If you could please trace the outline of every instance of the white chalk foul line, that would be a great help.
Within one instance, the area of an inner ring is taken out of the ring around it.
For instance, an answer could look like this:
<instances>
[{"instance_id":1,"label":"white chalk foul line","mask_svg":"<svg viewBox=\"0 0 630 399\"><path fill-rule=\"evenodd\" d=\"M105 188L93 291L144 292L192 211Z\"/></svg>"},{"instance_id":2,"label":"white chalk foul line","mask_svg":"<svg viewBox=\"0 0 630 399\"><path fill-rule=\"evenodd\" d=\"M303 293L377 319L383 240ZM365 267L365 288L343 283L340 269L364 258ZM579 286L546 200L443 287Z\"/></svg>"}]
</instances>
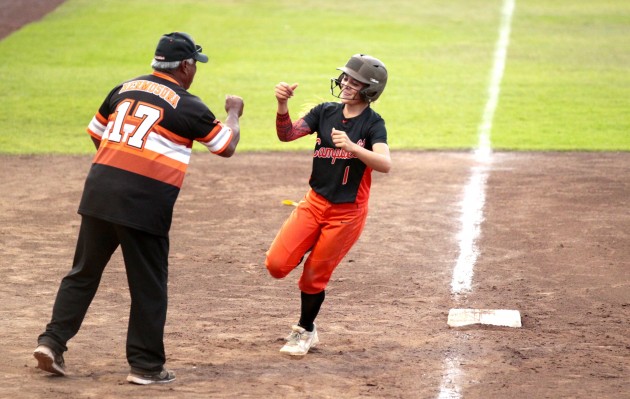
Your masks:
<instances>
[{"instance_id":1,"label":"white chalk foul line","mask_svg":"<svg viewBox=\"0 0 630 399\"><path fill-rule=\"evenodd\" d=\"M478 128L478 146L475 152L475 159L479 165L472 168L470 180L464 189L464 195L461 205L461 229L458 236L459 246L459 255L453 273L451 288L454 295L471 289L474 264L475 264L478 256L477 240L479 236L483 219L483 208L485 204L485 198L486 184L492 161L492 153L490 137L494 116L498 102L501 82L503 77L511 28L511 22L516 0L504 0L502 9L499 36L495 48L492 71L488 91L488 97L481 122Z\"/></svg>"},{"instance_id":2,"label":"white chalk foul line","mask_svg":"<svg viewBox=\"0 0 630 399\"><path fill-rule=\"evenodd\" d=\"M459 247L459 255L453 271L451 290L453 294L459 294L470 291L472 287L473 270L479 253L477 243L483 220L483 211L485 200L486 185L492 161L492 153L490 137L494 116L498 102L501 82L503 77L515 4L515 0L503 0L499 36L495 48L492 71L488 91L488 98L478 130L478 146L475 151L475 158L477 165L472 168L470 179L464 189L464 195L461 204L461 229L458 235ZM444 359L444 371L438 399L461 399L461 384L459 380L463 379L463 374L459 367L459 362L456 354L451 354Z\"/></svg>"},{"instance_id":3,"label":"white chalk foul line","mask_svg":"<svg viewBox=\"0 0 630 399\"><path fill-rule=\"evenodd\" d=\"M462 293L470 290L472 285L473 269L479 254L477 244L477 240L480 234L483 217L483 209L485 202L485 188L489 170L487 164L473 167L468 183L464 189L464 195L461 205L461 229L458 235L459 249L459 255L453 271L453 275L451 283L451 289L454 294Z\"/></svg>"}]
</instances>

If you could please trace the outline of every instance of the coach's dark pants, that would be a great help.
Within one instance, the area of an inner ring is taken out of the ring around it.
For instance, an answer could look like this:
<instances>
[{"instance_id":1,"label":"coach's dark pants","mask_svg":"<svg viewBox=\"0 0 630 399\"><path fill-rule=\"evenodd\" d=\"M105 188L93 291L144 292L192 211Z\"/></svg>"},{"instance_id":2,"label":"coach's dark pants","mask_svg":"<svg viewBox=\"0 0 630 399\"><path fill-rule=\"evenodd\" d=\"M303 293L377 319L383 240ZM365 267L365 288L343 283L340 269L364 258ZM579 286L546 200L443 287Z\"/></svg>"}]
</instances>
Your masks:
<instances>
[{"instance_id":1,"label":"coach's dark pants","mask_svg":"<svg viewBox=\"0 0 630 399\"><path fill-rule=\"evenodd\" d=\"M78 332L89 306L96 293L105 267L116 249L120 244L124 260L131 299L131 305L127 337L127 358L131 367L148 371L160 371L165 361L163 336L167 310L167 290L169 239L88 216L83 216L78 239L72 270L62 279L53 308L52 318L44 333L39 336L38 343L47 345L57 352L61 353L67 350L66 344Z\"/></svg>"}]
</instances>

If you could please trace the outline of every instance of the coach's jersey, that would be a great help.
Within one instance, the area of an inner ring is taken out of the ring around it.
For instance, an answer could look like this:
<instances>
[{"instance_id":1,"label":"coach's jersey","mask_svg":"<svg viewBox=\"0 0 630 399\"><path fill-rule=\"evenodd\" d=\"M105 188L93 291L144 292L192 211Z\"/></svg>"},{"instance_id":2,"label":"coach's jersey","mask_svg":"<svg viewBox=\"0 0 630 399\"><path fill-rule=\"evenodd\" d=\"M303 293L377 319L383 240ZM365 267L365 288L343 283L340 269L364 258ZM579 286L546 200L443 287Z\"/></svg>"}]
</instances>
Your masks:
<instances>
[{"instance_id":1,"label":"coach's jersey","mask_svg":"<svg viewBox=\"0 0 630 399\"><path fill-rule=\"evenodd\" d=\"M233 136L231 129L220 122L199 98L189 93L168 75L156 72L123 83L111 91L88 126L87 132L101 142L87 178L79 209L80 214L92 216L158 235L167 236L171 224L173 208L180 190L191 155L193 140L202 143L213 153L219 154L228 146Z\"/></svg>"},{"instance_id":2,"label":"coach's jersey","mask_svg":"<svg viewBox=\"0 0 630 399\"><path fill-rule=\"evenodd\" d=\"M343 104L334 102L325 102L311 109L304 119L312 131L317 133L312 172L309 183L313 190L332 203L364 203L368 201L371 182L371 170L353 154L342 149L336 148L332 140L332 128L345 131L351 141L371 151L374 143L387 143L387 134L384 120L374 111L369 106L359 115L353 118L343 118Z\"/></svg>"}]
</instances>

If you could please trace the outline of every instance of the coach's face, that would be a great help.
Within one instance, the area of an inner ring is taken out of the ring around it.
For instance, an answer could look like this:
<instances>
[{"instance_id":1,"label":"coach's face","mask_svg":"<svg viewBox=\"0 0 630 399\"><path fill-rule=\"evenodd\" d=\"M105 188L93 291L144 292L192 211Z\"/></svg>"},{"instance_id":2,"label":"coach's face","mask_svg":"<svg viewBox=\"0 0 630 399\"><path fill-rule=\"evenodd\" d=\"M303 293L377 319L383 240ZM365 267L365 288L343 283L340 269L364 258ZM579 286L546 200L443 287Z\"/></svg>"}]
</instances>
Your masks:
<instances>
[{"instance_id":1,"label":"coach's face","mask_svg":"<svg viewBox=\"0 0 630 399\"><path fill-rule=\"evenodd\" d=\"M197 61L193 59L193 63L188 63L187 61L183 61L180 66L181 74L182 85L185 89L189 89L195 77L197 68L196 67Z\"/></svg>"}]
</instances>

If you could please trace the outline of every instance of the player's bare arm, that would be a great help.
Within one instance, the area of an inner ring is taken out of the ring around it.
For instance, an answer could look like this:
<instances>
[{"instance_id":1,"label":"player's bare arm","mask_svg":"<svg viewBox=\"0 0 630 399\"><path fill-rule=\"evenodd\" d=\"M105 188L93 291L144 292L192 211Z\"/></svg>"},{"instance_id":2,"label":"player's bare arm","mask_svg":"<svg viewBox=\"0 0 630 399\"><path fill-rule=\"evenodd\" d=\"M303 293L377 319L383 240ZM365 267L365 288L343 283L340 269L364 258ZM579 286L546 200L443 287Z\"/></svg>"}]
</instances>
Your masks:
<instances>
[{"instance_id":1,"label":"player's bare arm","mask_svg":"<svg viewBox=\"0 0 630 399\"><path fill-rule=\"evenodd\" d=\"M219 155L223 157L231 157L235 152L237 146L240 140L240 122L239 120L243 113L244 105L243 99L241 97L232 95L226 95L225 108L227 114L227 118L225 124L227 126L232 130L232 138L227 148L222 152Z\"/></svg>"},{"instance_id":2,"label":"player's bare arm","mask_svg":"<svg viewBox=\"0 0 630 399\"><path fill-rule=\"evenodd\" d=\"M332 132L332 139L336 147L352 153L370 168L376 171L384 173L388 173L391 168L391 159L388 145L384 143L374 143L372 151L366 149L351 141L350 139L344 131L333 129Z\"/></svg>"}]
</instances>

